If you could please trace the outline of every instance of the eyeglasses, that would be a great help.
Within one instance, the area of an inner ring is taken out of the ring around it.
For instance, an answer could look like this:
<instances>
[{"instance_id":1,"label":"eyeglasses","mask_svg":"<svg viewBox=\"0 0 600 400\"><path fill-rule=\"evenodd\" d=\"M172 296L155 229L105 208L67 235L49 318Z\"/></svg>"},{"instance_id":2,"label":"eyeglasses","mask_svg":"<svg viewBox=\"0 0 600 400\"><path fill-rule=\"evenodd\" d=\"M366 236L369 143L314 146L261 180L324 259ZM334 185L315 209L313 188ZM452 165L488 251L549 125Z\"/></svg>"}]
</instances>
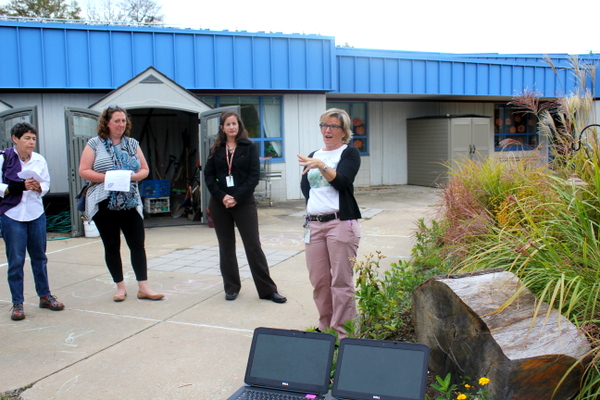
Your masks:
<instances>
[{"instance_id":1,"label":"eyeglasses","mask_svg":"<svg viewBox=\"0 0 600 400\"><path fill-rule=\"evenodd\" d=\"M328 130L326 129L330 128L328 129L335 130L343 128L339 125L335 125L319 124L321 130Z\"/></svg>"}]
</instances>

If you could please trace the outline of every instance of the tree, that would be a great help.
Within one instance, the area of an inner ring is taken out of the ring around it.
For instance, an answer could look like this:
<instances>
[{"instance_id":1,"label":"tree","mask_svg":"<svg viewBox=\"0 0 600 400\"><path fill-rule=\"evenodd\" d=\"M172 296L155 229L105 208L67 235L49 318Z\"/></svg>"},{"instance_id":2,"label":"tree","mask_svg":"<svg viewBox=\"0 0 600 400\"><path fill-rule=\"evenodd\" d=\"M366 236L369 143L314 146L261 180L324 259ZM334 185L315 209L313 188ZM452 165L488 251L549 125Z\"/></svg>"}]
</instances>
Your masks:
<instances>
[{"instance_id":1,"label":"tree","mask_svg":"<svg viewBox=\"0 0 600 400\"><path fill-rule=\"evenodd\" d=\"M138 25L147 25L160 23L164 21L164 15L160 13L161 7L153 0L98 0L95 2L89 1L87 5L87 19L94 21L99 21L113 23L124 23Z\"/></svg>"},{"instance_id":2,"label":"tree","mask_svg":"<svg viewBox=\"0 0 600 400\"><path fill-rule=\"evenodd\" d=\"M96 2L88 1L87 4L87 19L91 21L117 23L126 23L126 12L119 5L117 1L113 0L101 0Z\"/></svg>"},{"instance_id":3,"label":"tree","mask_svg":"<svg viewBox=\"0 0 600 400\"><path fill-rule=\"evenodd\" d=\"M127 10L127 16L129 21L142 25L160 23L164 21L164 15L160 14L161 7L153 0L123 0L122 2L123 8Z\"/></svg>"},{"instance_id":4,"label":"tree","mask_svg":"<svg viewBox=\"0 0 600 400\"><path fill-rule=\"evenodd\" d=\"M81 10L76 0L72 0L70 4L63 0L11 0L8 4L0 8L0 15L40 19L73 19L78 20L82 18L80 16Z\"/></svg>"}]
</instances>

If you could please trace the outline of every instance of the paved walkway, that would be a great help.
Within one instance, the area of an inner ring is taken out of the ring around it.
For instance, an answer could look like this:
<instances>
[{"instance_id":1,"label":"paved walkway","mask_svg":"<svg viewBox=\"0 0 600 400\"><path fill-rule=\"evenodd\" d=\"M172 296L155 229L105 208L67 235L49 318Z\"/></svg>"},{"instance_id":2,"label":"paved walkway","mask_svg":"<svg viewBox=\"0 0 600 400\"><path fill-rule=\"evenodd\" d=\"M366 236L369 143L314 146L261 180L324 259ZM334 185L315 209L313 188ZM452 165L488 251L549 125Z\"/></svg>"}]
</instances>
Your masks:
<instances>
[{"instance_id":1,"label":"paved walkway","mask_svg":"<svg viewBox=\"0 0 600 400\"><path fill-rule=\"evenodd\" d=\"M138 300L135 280L131 268L126 267L126 279L129 295L123 303L113 303L114 286L104 264L102 243L98 238L74 238L48 241L49 273L52 292L67 305L65 311L55 312L38 308L30 270L26 264L25 306L26 320L10 321L10 295L4 277L0 286L0 393L31 385L22 395L23 399L39 400L44 399L115 399L216 400L225 399L242 384L252 331L259 326L302 330L316 325L317 315L305 266L302 223L304 201L291 201L259 206L261 240L280 293L288 297L288 303L279 304L259 299L248 273L245 256L238 239L240 268L245 281L237 301L225 301L221 279L218 271L217 242L213 229L196 225L147 229L146 243L149 262L149 281L153 289L166 294L165 300L157 302ZM431 205L438 201L438 191L431 188L400 186L361 192L356 197L364 211L359 258L379 250L392 262L409 258L416 219L432 215ZM0 276L7 276L4 243L0 240ZM129 254L124 244L122 254L124 262L128 264Z\"/></svg>"}]
</instances>

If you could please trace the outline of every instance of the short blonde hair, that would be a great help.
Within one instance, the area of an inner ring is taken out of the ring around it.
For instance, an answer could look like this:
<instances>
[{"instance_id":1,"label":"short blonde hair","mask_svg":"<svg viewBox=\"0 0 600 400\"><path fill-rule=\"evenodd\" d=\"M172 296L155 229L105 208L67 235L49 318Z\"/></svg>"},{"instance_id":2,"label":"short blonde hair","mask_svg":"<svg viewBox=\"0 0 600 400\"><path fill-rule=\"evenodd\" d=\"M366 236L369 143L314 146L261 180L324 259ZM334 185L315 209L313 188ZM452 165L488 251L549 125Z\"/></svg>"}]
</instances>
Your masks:
<instances>
[{"instance_id":1,"label":"short blonde hair","mask_svg":"<svg viewBox=\"0 0 600 400\"><path fill-rule=\"evenodd\" d=\"M320 122L322 123L330 117L334 117L338 119L345 134L342 140L344 144L348 144L352 138L353 134L351 127L351 122L350 118L348 114L345 110L337 108L331 108L326 111L322 114L320 118Z\"/></svg>"}]
</instances>

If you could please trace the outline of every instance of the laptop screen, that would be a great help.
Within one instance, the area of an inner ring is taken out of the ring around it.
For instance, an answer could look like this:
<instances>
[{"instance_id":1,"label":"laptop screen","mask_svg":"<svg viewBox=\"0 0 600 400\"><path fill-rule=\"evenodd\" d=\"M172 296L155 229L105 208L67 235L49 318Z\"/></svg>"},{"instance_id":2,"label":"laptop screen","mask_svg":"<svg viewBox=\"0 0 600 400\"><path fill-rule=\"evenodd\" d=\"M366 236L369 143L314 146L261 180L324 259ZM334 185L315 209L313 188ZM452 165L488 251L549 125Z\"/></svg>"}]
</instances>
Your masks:
<instances>
[{"instance_id":1,"label":"laptop screen","mask_svg":"<svg viewBox=\"0 0 600 400\"><path fill-rule=\"evenodd\" d=\"M246 373L245 382L250 385L307 393L323 394L328 391L335 339L333 335L313 332L307 332L266 328L256 328L254 335Z\"/></svg>"},{"instance_id":2,"label":"laptop screen","mask_svg":"<svg viewBox=\"0 0 600 400\"><path fill-rule=\"evenodd\" d=\"M428 363L429 359L429 348L422 344L361 339L343 339L340 344L335 378L332 393L335 398L345 399L372 400L422 400L425 396Z\"/></svg>"}]
</instances>

